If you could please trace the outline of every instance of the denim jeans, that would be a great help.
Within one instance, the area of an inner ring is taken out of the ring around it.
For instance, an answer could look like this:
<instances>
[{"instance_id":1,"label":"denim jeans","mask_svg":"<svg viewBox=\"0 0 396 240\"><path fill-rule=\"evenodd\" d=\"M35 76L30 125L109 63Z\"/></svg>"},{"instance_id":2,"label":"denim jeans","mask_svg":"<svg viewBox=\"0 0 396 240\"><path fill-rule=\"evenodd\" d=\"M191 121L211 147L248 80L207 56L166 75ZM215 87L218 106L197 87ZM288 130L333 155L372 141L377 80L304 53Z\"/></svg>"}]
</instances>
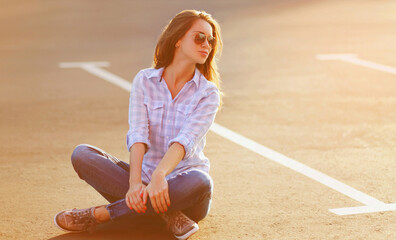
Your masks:
<instances>
[{"instance_id":1,"label":"denim jeans","mask_svg":"<svg viewBox=\"0 0 396 240\"><path fill-rule=\"evenodd\" d=\"M98 148L88 144L80 144L74 150L71 157L72 164L79 177L87 182L107 200L111 203L105 206L110 214L110 219L113 221L126 215L134 216L149 215L157 215L151 204L149 196L146 205L147 209L145 213L138 213L127 206L125 199L126 194L129 189L129 174L130 166L126 163ZM203 171L194 169L184 173L179 174L172 178L168 179L168 189L171 204L167 211L180 210L184 213L191 219L197 222L206 217L210 210L211 200L213 189L213 182L209 174ZM142 182L147 185L149 183Z\"/></svg>"}]
</instances>

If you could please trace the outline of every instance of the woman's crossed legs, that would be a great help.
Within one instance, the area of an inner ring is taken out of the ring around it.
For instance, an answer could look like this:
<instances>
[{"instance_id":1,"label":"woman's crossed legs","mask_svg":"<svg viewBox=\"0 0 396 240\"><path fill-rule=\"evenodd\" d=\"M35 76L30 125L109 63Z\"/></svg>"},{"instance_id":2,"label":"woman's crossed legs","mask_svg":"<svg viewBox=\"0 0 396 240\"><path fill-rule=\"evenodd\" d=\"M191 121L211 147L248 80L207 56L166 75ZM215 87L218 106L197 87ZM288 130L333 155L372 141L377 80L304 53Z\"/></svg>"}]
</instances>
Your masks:
<instances>
[{"instance_id":1,"label":"woman's crossed legs","mask_svg":"<svg viewBox=\"0 0 396 240\"><path fill-rule=\"evenodd\" d=\"M153 215L157 214L151 205L150 198L147 199L147 209L145 213L138 213L130 209L125 202L125 196L129 188L129 172L130 166L126 163L98 148L87 144L80 144L74 150L71 157L72 164L79 177L84 180L100 193L106 199L110 202L106 207L111 220L115 220L123 216L128 215L136 216L143 215ZM180 174L168 180L169 189L169 193L171 204L167 211L180 210L196 223L206 217L210 209L213 184L211 177L205 172L198 170L192 170L185 173Z\"/></svg>"}]
</instances>

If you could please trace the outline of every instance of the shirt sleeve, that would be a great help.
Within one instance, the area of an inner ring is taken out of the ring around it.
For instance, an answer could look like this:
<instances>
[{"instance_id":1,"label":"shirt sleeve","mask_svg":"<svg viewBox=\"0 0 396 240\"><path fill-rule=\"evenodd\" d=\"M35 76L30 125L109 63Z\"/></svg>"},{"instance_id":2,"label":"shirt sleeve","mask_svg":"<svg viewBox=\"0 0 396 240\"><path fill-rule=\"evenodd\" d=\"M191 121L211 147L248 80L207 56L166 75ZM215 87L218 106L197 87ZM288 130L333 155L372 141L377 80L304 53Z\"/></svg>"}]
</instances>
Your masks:
<instances>
[{"instance_id":1,"label":"shirt sleeve","mask_svg":"<svg viewBox=\"0 0 396 240\"><path fill-rule=\"evenodd\" d=\"M216 89L212 91L205 97L200 100L197 106L187 119L185 121L176 137L170 140L167 146L168 149L175 142L180 143L184 148L186 153L183 159L187 159L191 157L195 152L197 148L197 145L207 133L214 121L217 112L219 107L220 97L219 91Z\"/></svg>"},{"instance_id":2,"label":"shirt sleeve","mask_svg":"<svg viewBox=\"0 0 396 240\"><path fill-rule=\"evenodd\" d=\"M145 153L149 150L151 146L149 140L148 118L146 105L144 103L144 95L142 86L142 81L144 80L144 76L141 70L135 77L132 83L129 101L129 117L128 115L129 129L126 137L127 143L127 148L129 152L131 147L135 143L140 142L145 144L147 149Z\"/></svg>"}]
</instances>

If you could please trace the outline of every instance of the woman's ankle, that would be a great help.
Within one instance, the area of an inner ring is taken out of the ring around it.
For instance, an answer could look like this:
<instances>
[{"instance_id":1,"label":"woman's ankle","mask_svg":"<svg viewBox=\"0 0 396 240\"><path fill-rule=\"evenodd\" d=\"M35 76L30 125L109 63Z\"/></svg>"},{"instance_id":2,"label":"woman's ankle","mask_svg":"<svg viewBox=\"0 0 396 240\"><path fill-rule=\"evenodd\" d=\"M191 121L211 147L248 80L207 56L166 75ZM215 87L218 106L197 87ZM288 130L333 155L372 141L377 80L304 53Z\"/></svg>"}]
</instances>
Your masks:
<instances>
[{"instance_id":1,"label":"woman's ankle","mask_svg":"<svg viewBox=\"0 0 396 240\"><path fill-rule=\"evenodd\" d=\"M110 219L110 215L105 206L100 206L96 208L95 208L94 212L94 216L98 224L99 223L104 223L109 221Z\"/></svg>"}]
</instances>

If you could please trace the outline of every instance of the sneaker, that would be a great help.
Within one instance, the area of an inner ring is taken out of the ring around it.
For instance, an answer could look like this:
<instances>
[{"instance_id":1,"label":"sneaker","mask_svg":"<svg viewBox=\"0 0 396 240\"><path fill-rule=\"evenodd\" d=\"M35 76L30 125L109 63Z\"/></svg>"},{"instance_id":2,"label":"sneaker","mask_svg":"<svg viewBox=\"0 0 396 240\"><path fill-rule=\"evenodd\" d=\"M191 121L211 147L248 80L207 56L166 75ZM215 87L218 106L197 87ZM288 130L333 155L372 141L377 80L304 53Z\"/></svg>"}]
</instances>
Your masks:
<instances>
[{"instance_id":1,"label":"sneaker","mask_svg":"<svg viewBox=\"0 0 396 240\"><path fill-rule=\"evenodd\" d=\"M186 216L182 211L178 210L176 211L172 211L160 214L161 218L167 223L167 228L171 230L176 238L182 240L186 239L192 235L199 230L198 224Z\"/></svg>"},{"instance_id":2,"label":"sneaker","mask_svg":"<svg viewBox=\"0 0 396 240\"><path fill-rule=\"evenodd\" d=\"M87 231L91 234L95 229L97 224L100 224L96 220L94 216L94 210L100 206L84 209L75 209L62 211L56 214L54 218L54 222L57 227L64 231L69 232L73 232L75 233Z\"/></svg>"}]
</instances>

